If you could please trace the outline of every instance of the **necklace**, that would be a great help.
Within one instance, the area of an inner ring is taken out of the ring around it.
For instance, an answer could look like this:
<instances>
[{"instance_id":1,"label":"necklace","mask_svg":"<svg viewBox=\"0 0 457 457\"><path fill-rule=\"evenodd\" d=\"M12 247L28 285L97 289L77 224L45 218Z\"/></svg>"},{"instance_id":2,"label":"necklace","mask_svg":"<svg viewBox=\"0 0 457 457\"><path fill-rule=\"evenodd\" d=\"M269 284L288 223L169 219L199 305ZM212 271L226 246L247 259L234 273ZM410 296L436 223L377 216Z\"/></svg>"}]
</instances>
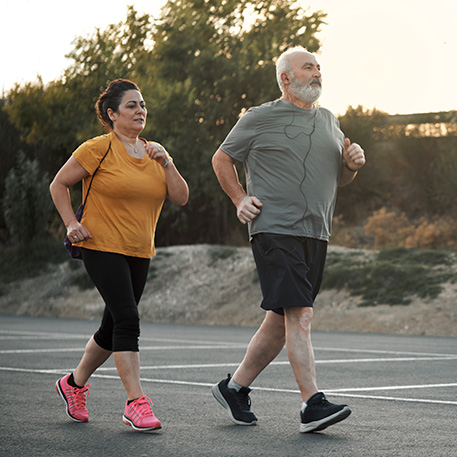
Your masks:
<instances>
[{"instance_id":1,"label":"necklace","mask_svg":"<svg viewBox=\"0 0 457 457\"><path fill-rule=\"evenodd\" d=\"M133 146L129 143L125 142L122 143L126 144L131 147L134 153L136 154L138 153L137 148ZM137 142L135 145L136 147Z\"/></svg>"},{"instance_id":2,"label":"necklace","mask_svg":"<svg viewBox=\"0 0 457 457\"><path fill-rule=\"evenodd\" d=\"M138 150L137 147L136 147L138 143L138 138L136 141L135 146L134 146L120 138L118 134L114 132L116 136L121 142L122 144L127 145L133 150L134 154L138 154Z\"/></svg>"}]
</instances>

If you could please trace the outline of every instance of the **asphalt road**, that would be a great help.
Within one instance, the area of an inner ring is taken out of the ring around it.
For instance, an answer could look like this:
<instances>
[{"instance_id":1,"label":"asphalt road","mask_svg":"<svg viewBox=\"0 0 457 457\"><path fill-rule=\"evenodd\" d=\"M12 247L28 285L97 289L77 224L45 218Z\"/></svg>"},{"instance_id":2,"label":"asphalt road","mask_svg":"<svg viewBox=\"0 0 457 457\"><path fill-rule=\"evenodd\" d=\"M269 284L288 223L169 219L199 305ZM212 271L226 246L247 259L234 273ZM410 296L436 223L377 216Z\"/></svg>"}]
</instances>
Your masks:
<instances>
[{"instance_id":1,"label":"asphalt road","mask_svg":"<svg viewBox=\"0 0 457 457\"><path fill-rule=\"evenodd\" d=\"M56 379L72 370L80 358L86 341L97 328L97 321L0 316L0 394L1 402L0 437L0 457L46 457L90 456L130 457L205 456L219 457L232 456L350 456L455 457L457 453L457 338L445 338L318 332L313 333L319 385L331 402L349 404L353 412L348 419L319 433L303 434L299 432L300 397L284 350L256 381L251 396L253 409L259 420L256 427L240 427L231 423L225 411L212 397L210 387L236 368L255 329L251 328L170 325L143 323L141 341L142 376L143 388L153 401L155 415L164 423L161 430L148 433L135 432L121 421L125 400L125 392L111 359L92 376L88 406L90 417L89 423L74 423L66 416L64 403L55 391L54 384Z\"/></svg>"}]
</instances>

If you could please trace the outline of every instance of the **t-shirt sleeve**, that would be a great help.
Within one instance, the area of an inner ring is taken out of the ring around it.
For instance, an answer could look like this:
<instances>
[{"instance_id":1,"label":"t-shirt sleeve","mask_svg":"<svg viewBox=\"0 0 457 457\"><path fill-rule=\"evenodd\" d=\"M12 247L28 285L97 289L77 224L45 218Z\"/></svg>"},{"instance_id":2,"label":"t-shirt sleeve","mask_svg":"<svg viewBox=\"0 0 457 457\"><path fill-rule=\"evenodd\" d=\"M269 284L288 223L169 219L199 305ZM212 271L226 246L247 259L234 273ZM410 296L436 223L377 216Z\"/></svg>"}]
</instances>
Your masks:
<instances>
[{"instance_id":1,"label":"t-shirt sleeve","mask_svg":"<svg viewBox=\"0 0 457 457\"><path fill-rule=\"evenodd\" d=\"M254 111L250 109L241 117L229 133L223 143L221 144L220 149L234 159L240 162L244 162L246 160L250 150L252 141L255 135L256 129L256 124Z\"/></svg>"},{"instance_id":2,"label":"t-shirt sleeve","mask_svg":"<svg viewBox=\"0 0 457 457\"><path fill-rule=\"evenodd\" d=\"M333 122L335 127L336 133L336 140L340 143L341 153L341 161L342 159L342 154L344 147L345 135L342 131L340 126L340 122L338 118L332 114Z\"/></svg>"},{"instance_id":3,"label":"t-shirt sleeve","mask_svg":"<svg viewBox=\"0 0 457 457\"><path fill-rule=\"evenodd\" d=\"M82 144L73 152L73 156L84 169L91 175L92 175L97 168L108 146L108 142L103 140L101 137L98 137L93 139L89 140Z\"/></svg>"}]
</instances>

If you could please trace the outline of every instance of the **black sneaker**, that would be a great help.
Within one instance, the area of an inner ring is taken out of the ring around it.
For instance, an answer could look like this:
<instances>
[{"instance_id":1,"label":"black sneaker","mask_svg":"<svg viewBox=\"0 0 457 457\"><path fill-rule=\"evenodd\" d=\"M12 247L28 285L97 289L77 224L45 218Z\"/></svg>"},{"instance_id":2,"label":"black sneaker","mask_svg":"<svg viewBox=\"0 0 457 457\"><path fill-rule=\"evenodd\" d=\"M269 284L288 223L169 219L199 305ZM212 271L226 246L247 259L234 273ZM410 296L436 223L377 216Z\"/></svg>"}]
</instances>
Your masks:
<instances>
[{"instance_id":1,"label":"black sneaker","mask_svg":"<svg viewBox=\"0 0 457 457\"><path fill-rule=\"evenodd\" d=\"M256 425L257 419L255 415L250 410L251 403L249 395L248 395L252 390L246 387L242 387L238 393L235 389L228 388L227 385L231 378L230 373L228 377L212 387L212 392L217 401L225 408L227 409L231 420L238 425Z\"/></svg>"},{"instance_id":2,"label":"black sneaker","mask_svg":"<svg viewBox=\"0 0 457 457\"><path fill-rule=\"evenodd\" d=\"M304 433L323 430L329 426L346 419L351 413L350 408L346 405L336 405L327 401L324 394L320 392L318 392L311 397L307 402L307 406L304 411L300 411L301 419L300 432Z\"/></svg>"}]
</instances>

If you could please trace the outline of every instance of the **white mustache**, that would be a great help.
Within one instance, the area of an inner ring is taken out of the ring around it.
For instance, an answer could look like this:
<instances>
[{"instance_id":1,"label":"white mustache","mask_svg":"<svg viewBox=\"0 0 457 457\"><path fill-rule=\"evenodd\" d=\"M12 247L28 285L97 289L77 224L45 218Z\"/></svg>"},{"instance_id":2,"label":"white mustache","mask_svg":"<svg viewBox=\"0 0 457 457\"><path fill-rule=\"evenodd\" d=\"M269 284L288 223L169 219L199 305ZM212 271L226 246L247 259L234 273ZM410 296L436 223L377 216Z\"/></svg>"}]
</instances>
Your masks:
<instances>
[{"instance_id":1,"label":"white mustache","mask_svg":"<svg viewBox=\"0 0 457 457\"><path fill-rule=\"evenodd\" d=\"M311 86L313 84L319 84L317 85L322 86L322 81L318 78L313 78L308 84L308 86Z\"/></svg>"}]
</instances>

